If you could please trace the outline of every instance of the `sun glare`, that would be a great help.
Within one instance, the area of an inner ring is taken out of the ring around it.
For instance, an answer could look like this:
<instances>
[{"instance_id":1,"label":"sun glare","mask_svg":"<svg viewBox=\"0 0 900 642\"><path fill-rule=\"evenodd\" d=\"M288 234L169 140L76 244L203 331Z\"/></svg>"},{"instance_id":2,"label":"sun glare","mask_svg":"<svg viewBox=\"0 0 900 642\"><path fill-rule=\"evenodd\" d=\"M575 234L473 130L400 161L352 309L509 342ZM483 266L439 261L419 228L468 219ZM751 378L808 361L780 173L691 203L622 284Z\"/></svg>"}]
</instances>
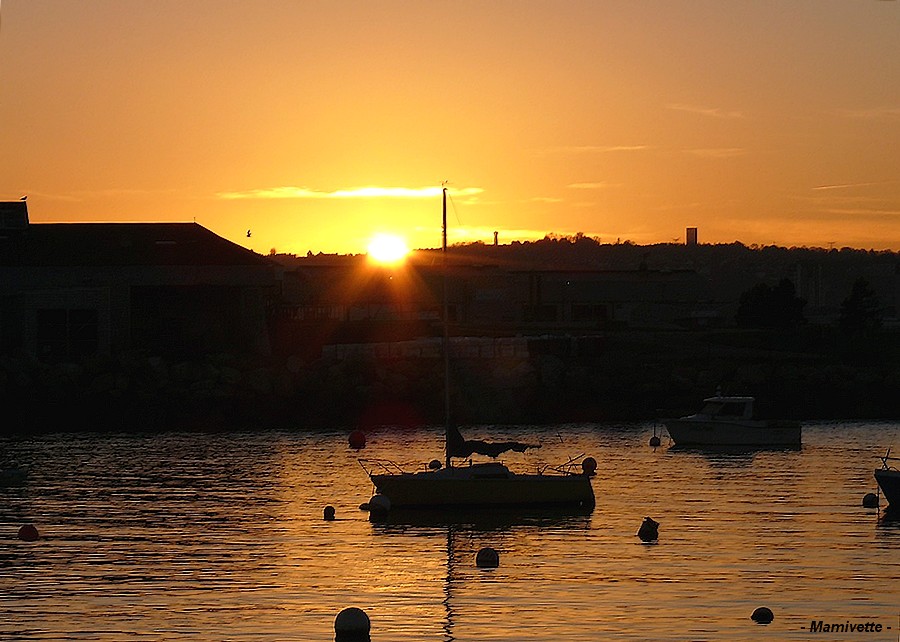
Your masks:
<instances>
[{"instance_id":1,"label":"sun glare","mask_svg":"<svg viewBox=\"0 0 900 642\"><path fill-rule=\"evenodd\" d=\"M368 255L370 259L376 262L389 264L402 262L408 254L409 250L404 239L399 236L390 234L376 234L370 241L368 245Z\"/></svg>"}]
</instances>

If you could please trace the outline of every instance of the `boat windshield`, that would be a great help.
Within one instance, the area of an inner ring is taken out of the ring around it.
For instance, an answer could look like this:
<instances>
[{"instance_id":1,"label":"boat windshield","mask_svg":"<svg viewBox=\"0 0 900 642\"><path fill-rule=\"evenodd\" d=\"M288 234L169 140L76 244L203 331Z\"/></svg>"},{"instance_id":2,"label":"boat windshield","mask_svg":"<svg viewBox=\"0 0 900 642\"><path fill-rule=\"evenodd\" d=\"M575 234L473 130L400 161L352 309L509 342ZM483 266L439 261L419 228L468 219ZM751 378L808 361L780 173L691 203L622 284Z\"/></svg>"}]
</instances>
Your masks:
<instances>
[{"instance_id":1,"label":"boat windshield","mask_svg":"<svg viewBox=\"0 0 900 642\"><path fill-rule=\"evenodd\" d=\"M748 415L746 402L728 401L709 401L704 406L700 413L713 417L736 417L743 418Z\"/></svg>"}]
</instances>

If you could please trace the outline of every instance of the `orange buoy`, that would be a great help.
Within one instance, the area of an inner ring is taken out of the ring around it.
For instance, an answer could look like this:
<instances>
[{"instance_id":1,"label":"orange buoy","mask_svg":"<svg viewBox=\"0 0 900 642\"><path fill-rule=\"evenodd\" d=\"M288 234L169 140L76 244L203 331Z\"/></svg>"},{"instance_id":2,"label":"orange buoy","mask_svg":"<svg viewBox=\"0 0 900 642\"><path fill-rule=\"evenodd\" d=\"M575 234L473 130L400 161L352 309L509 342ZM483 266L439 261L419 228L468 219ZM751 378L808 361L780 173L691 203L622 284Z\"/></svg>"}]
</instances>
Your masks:
<instances>
[{"instance_id":1,"label":"orange buoy","mask_svg":"<svg viewBox=\"0 0 900 642\"><path fill-rule=\"evenodd\" d=\"M36 541L41 537L36 527L32 524L26 524L21 526L18 532L18 538L23 541L30 542Z\"/></svg>"},{"instance_id":2,"label":"orange buoy","mask_svg":"<svg viewBox=\"0 0 900 642\"><path fill-rule=\"evenodd\" d=\"M349 436L349 444L352 449L359 450L365 448L366 444L366 438L365 434L362 430L356 429L351 432Z\"/></svg>"}]
</instances>

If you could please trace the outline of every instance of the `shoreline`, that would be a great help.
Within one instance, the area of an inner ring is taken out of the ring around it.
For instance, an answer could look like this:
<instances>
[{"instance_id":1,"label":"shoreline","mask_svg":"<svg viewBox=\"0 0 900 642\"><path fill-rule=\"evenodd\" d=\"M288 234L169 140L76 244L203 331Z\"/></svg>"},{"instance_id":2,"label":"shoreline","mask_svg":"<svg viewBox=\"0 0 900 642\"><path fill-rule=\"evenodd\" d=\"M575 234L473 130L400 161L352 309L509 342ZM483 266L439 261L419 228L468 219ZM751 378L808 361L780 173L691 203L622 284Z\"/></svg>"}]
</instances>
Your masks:
<instances>
[{"instance_id":1,"label":"shoreline","mask_svg":"<svg viewBox=\"0 0 900 642\"><path fill-rule=\"evenodd\" d=\"M797 339L782 341L785 348L775 349L771 337L737 332L719 334L627 332L594 337L590 343L533 343L526 356L454 359L451 371L453 418L461 424L546 424L572 422L642 421L689 414L720 385L725 393L755 395L761 416L803 420L831 419L888 420L900 418L900 402L895 393L900 384L900 364L894 357L899 337L893 333L866 353L817 350ZM244 359L228 354L208 355L190 360L128 354L93 358L77 363L44 364L35 359L0 357L0 387L8 418L1 433L59 430L128 430L180 428L202 430L266 427L324 429L386 425L423 425L443 422L443 367L437 358L386 358L364 355L306 360L296 356Z\"/></svg>"}]
</instances>

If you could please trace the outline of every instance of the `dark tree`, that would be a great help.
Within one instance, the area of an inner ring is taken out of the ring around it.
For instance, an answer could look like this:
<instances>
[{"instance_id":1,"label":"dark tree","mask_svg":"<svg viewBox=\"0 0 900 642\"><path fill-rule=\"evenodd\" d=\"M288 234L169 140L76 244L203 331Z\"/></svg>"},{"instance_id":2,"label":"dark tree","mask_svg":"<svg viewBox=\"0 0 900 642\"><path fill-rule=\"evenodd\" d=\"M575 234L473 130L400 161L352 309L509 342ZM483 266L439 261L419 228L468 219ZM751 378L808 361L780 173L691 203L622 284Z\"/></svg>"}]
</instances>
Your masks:
<instances>
[{"instance_id":1,"label":"dark tree","mask_svg":"<svg viewBox=\"0 0 900 642\"><path fill-rule=\"evenodd\" d=\"M736 317L738 324L745 327L778 330L788 330L795 329L805 321L803 311L806 301L797 297L794 285L790 280L785 278L780 281L774 288L764 283L757 284L748 290L742 293Z\"/></svg>"},{"instance_id":2,"label":"dark tree","mask_svg":"<svg viewBox=\"0 0 900 642\"><path fill-rule=\"evenodd\" d=\"M841 330L846 336L855 337L871 337L881 328L882 320L882 310L879 298L866 280L861 277L854 282L850 295L842 302L840 311L839 326Z\"/></svg>"}]
</instances>

